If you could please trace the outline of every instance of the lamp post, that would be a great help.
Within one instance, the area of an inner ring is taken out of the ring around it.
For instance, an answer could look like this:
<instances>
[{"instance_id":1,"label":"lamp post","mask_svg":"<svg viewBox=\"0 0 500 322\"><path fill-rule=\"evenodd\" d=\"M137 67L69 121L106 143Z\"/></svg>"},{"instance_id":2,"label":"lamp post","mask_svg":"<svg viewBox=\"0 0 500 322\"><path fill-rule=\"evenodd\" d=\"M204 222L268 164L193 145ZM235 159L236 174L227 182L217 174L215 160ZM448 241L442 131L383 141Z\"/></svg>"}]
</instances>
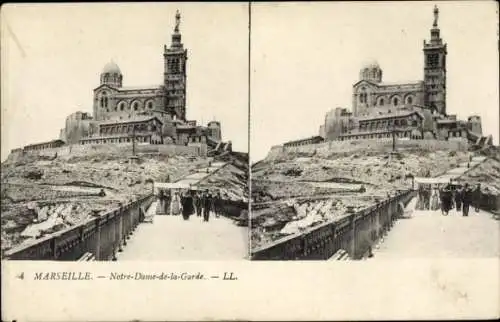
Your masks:
<instances>
[{"instance_id":1,"label":"lamp post","mask_svg":"<svg viewBox=\"0 0 500 322\"><path fill-rule=\"evenodd\" d=\"M135 125L133 125L132 136L132 155L134 156L136 155L135 150L135 141L136 137L135 130Z\"/></svg>"}]
</instances>

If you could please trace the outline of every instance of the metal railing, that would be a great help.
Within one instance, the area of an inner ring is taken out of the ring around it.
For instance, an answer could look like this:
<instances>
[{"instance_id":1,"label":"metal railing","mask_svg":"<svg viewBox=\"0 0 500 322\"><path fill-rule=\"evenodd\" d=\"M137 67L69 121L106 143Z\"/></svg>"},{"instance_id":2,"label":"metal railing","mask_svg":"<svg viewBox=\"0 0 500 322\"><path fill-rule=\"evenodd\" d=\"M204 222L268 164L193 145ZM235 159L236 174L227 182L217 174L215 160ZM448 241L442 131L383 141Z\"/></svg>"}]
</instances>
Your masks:
<instances>
[{"instance_id":1,"label":"metal railing","mask_svg":"<svg viewBox=\"0 0 500 322\"><path fill-rule=\"evenodd\" d=\"M90 253L95 260L116 260L116 255L126 244L131 235L139 223L143 220L145 212L154 200L154 195L148 195L144 197L107 212L80 224L54 233L36 240L28 244L15 247L5 252L4 259L11 260L45 260L68 261L75 261Z\"/></svg>"},{"instance_id":2,"label":"metal railing","mask_svg":"<svg viewBox=\"0 0 500 322\"><path fill-rule=\"evenodd\" d=\"M252 260L327 260L340 250L346 250L350 259L360 259L366 254L380 237L391 228L396 219L403 215L404 208L415 195L415 191L411 190L397 191L397 193L389 198L355 213L349 214L321 224L299 234L288 236L273 243L252 250L251 254Z\"/></svg>"}]
</instances>

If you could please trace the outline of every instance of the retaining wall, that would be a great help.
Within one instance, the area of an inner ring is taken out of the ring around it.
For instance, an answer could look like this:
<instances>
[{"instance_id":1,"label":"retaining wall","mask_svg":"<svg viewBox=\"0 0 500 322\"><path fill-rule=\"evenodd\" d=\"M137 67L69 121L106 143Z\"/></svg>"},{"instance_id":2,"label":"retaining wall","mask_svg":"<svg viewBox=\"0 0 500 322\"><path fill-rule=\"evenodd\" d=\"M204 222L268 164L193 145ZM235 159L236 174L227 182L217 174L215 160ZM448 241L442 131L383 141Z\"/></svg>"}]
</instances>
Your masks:
<instances>
[{"instance_id":1,"label":"retaining wall","mask_svg":"<svg viewBox=\"0 0 500 322\"><path fill-rule=\"evenodd\" d=\"M271 159L287 155L300 154L326 156L337 153L354 153L362 151L373 151L388 152L392 151L393 139L362 139L364 140L331 141L315 144L306 145L294 147L273 146L269 152L266 158ZM449 150L450 151L467 151L469 147L468 140L461 138L446 140L408 140L396 139L396 150L401 151L401 150L418 149L424 151Z\"/></svg>"},{"instance_id":2,"label":"retaining wall","mask_svg":"<svg viewBox=\"0 0 500 322\"><path fill-rule=\"evenodd\" d=\"M45 149L41 151L25 152L23 153L28 154L50 157L61 156L86 155L90 153L112 153L128 155L132 155L132 147L130 143L125 143L121 144L91 144L81 145L77 144L55 148ZM186 146L182 145L173 145L137 144L135 148L136 153L158 153L162 155L172 156L176 155L195 156L206 156L206 145L198 144ZM13 161L23 154L17 153L14 155L12 154L8 157Z\"/></svg>"}]
</instances>

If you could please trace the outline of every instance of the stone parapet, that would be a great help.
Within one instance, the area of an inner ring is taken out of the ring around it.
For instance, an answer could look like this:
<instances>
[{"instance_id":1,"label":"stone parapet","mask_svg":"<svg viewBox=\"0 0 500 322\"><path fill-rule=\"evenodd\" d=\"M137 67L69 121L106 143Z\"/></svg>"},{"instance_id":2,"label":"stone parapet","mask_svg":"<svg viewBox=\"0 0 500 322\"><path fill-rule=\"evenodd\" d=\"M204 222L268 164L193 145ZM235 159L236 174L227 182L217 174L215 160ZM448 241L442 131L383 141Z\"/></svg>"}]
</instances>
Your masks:
<instances>
[{"instance_id":1,"label":"stone parapet","mask_svg":"<svg viewBox=\"0 0 500 322\"><path fill-rule=\"evenodd\" d=\"M18 246L5 252L3 259L14 260L40 260L63 261L73 261L88 257L90 253L95 260L115 260L117 252L119 252L126 243L137 226L144 218L145 212L153 201L155 195L147 195L147 196L118 208L107 212L73 227L54 233L25 245Z\"/></svg>"},{"instance_id":2,"label":"stone parapet","mask_svg":"<svg viewBox=\"0 0 500 322\"><path fill-rule=\"evenodd\" d=\"M332 220L310 228L304 232L286 237L251 251L252 260L325 260L329 259L341 250L345 250L351 259L360 259L371 251L372 246L392 227L394 221L403 215L403 209L415 195L415 191L408 190L397 193L389 198L356 213L347 214Z\"/></svg>"}]
</instances>

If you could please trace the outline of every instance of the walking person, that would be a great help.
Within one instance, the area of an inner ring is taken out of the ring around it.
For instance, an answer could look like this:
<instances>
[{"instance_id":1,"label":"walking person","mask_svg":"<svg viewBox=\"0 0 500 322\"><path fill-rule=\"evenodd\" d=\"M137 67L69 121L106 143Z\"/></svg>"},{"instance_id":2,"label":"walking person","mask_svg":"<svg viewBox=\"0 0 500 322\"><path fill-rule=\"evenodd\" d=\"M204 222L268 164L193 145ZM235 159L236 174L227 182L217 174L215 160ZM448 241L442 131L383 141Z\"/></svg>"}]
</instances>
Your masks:
<instances>
[{"instance_id":1,"label":"walking person","mask_svg":"<svg viewBox=\"0 0 500 322\"><path fill-rule=\"evenodd\" d=\"M229 198L227 194L228 193L222 193L220 199L220 211L223 216L228 216L229 214L227 211L227 202Z\"/></svg>"},{"instance_id":2,"label":"walking person","mask_svg":"<svg viewBox=\"0 0 500 322\"><path fill-rule=\"evenodd\" d=\"M174 215L179 215L181 210L181 206L179 193L177 192L175 192L171 203L171 214Z\"/></svg>"},{"instance_id":3,"label":"walking person","mask_svg":"<svg viewBox=\"0 0 500 322\"><path fill-rule=\"evenodd\" d=\"M481 190L480 185L478 182L476 189L474 190L473 197L473 202L476 214L477 213L478 213L480 209L481 201Z\"/></svg>"},{"instance_id":4,"label":"walking person","mask_svg":"<svg viewBox=\"0 0 500 322\"><path fill-rule=\"evenodd\" d=\"M156 213L162 215L167 214L165 210L165 198L164 193L161 189L158 194L158 201Z\"/></svg>"},{"instance_id":5,"label":"walking person","mask_svg":"<svg viewBox=\"0 0 500 322\"><path fill-rule=\"evenodd\" d=\"M212 200L208 193L206 191L203 200L203 218L204 222L208 222L209 221L211 206L212 208Z\"/></svg>"},{"instance_id":6,"label":"walking person","mask_svg":"<svg viewBox=\"0 0 500 322\"><path fill-rule=\"evenodd\" d=\"M437 187L433 187L432 189L431 198L431 210L433 210L434 211L439 209L440 208L439 201L439 192Z\"/></svg>"},{"instance_id":7,"label":"walking person","mask_svg":"<svg viewBox=\"0 0 500 322\"><path fill-rule=\"evenodd\" d=\"M461 213L462 203L462 188L458 186L457 187L455 191L454 196L455 204L457 212Z\"/></svg>"},{"instance_id":8,"label":"walking person","mask_svg":"<svg viewBox=\"0 0 500 322\"><path fill-rule=\"evenodd\" d=\"M417 206L417 210L423 210L424 208L425 201L424 200L424 190L422 185L419 185L418 192L418 197Z\"/></svg>"},{"instance_id":9,"label":"walking person","mask_svg":"<svg viewBox=\"0 0 500 322\"><path fill-rule=\"evenodd\" d=\"M163 211L164 214L169 215L170 215L170 207L172 200L171 192L169 190L166 194L165 192L163 196L164 198Z\"/></svg>"},{"instance_id":10,"label":"walking person","mask_svg":"<svg viewBox=\"0 0 500 322\"><path fill-rule=\"evenodd\" d=\"M210 212L215 215L215 202L216 194L213 192L209 192L210 204Z\"/></svg>"},{"instance_id":11,"label":"walking person","mask_svg":"<svg viewBox=\"0 0 500 322\"><path fill-rule=\"evenodd\" d=\"M452 198L452 194L450 185L447 185L442 188L440 192L441 206L441 210L443 215L448 215L450 208L451 210Z\"/></svg>"},{"instance_id":12,"label":"walking person","mask_svg":"<svg viewBox=\"0 0 500 322\"><path fill-rule=\"evenodd\" d=\"M216 218L219 218L221 213L222 203L220 192L218 192L215 196L213 201L214 205L214 211Z\"/></svg>"},{"instance_id":13,"label":"walking person","mask_svg":"<svg viewBox=\"0 0 500 322\"><path fill-rule=\"evenodd\" d=\"M189 220L189 218L194 212L194 203L192 193L192 191L188 191L188 193L183 196L182 201L182 215L184 220Z\"/></svg>"},{"instance_id":14,"label":"walking person","mask_svg":"<svg viewBox=\"0 0 500 322\"><path fill-rule=\"evenodd\" d=\"M199 192L197 192L195 196L194 202L195 204L196 211L197 217L201 217L202 215L202 202L203 202L201 193Z\"/></svg>"},{"instance_id":15,"label":"walking person","mask_svg":"<svg viewBox=\"0 0 500 322\"><path fill-rule=\"evenodd\" d=\"M438 193L440 204L440 208L443 215L445 215L445 199L444 201L445 195L445 191L444 193L445 187L438 187L439 195Z\"/></svg>"},{"instance_id":16,"label":"walking person","mask_svg":"<svg viewBox=\"0 0 500 322\"><path fill-rule=\"evenodd\" d=\"M424 192L424 209L426 210L430 210L430 206L431 192L431 186L429 185L424 189L423 194Z\"/></svg>"},{"instance_id":17,"label":"walking person","mask_svg":"<svg viewBox=\"0 0 500 322\"><path fill-rule=\"evenodd\" d=\"M462 212L463 216L468 216L469 212L469 208L471 204L472 200L472 192L469 187L468 184L469 183L465 183L464 187L462 190Z\"/></svg>"}]
</instances>

